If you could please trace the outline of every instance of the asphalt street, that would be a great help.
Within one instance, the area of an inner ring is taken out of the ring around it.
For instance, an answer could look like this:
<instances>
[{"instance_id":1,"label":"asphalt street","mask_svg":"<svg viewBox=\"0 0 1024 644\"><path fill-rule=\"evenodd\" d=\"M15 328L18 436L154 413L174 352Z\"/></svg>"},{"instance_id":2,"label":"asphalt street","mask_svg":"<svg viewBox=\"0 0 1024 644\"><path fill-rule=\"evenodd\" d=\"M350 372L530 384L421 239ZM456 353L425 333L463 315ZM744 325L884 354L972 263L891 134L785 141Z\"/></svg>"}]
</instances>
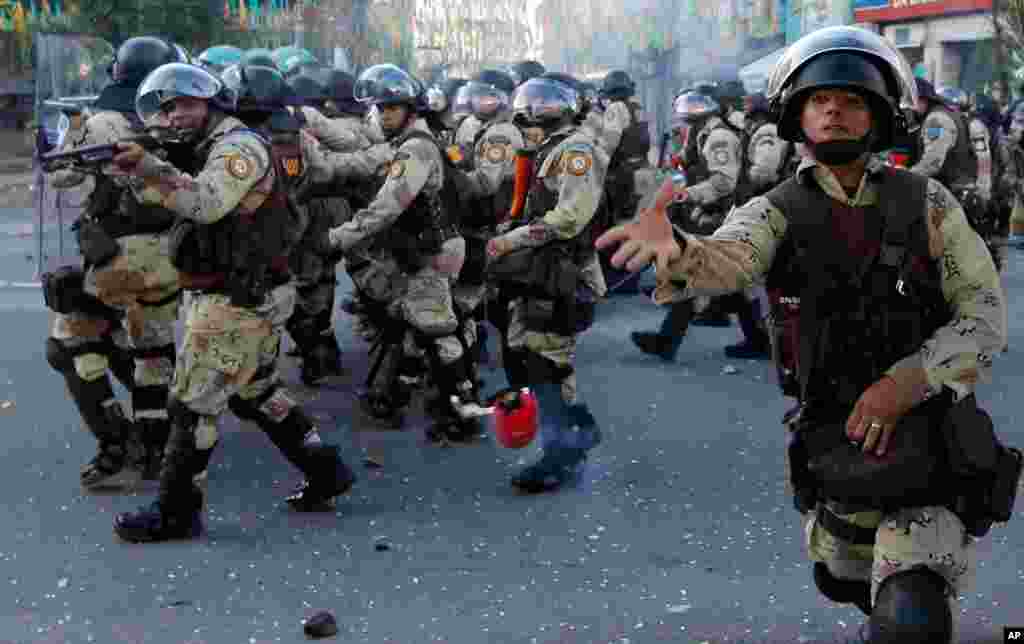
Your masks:
<instances>
[{"instance_id":1,"label":"asphalt street","mask_svg":"<svg viewBox=\"0 0 1024 644\"><path fill-rule=\"evenodd\" d=\"M785 476L785 431L779 420L790 403L778 393L770 363L725 360L720 348L738 338L739 329L694 328L673 365L640 355L628 340L630 329L657 325L662 311L640 296L618 296L601 305L598 322L582 339L578 359L580 390L606 432L580 487L535 497L517 495L507 484L509 468L531 452L504 450L490 438L448 449L426 443L424 415L414 412L402 432L380 428L356 410L355 394L367 369L366 344L354 337L345 314L336 322L348 373L323 389L294 388L320 423L325 440L340 441L361 479L331 514L296 515L281 500L301 478L256 428L225 416L208 486L207 534L197 541L147 545L120 544L111 531L113 516L151 500L153 485L125 495L83 495L76 478L96 447L43 355L49 317L35 282L38 241L25 233L32 211L0 210L0 493L6 529L0 531L0 642L252 644L305 641L301 621L319 610L332 610L339 623L337 642L490 644L710 642L825 643L849 641L863 620L858 611L820 598L804 556L801 518L792 507ZM977 543L977 578L961 603L962 642L1001 642L1002 625L1024 623L1023 501L1018 499L1017 517ZM1024 389L1024 299L1024 253L1011 255L1003 280L1009 296L1010 351L997 358L993 380L978 391L1005 442L1024 447L1024 433L1013 395ZM504 383L493 363L483 371L490 389ZM48 219L47 249L61 227ZM286 380L299 383L289 357ZM382 467L366 467L368 456Z\"/></svg>"}]
</instances>

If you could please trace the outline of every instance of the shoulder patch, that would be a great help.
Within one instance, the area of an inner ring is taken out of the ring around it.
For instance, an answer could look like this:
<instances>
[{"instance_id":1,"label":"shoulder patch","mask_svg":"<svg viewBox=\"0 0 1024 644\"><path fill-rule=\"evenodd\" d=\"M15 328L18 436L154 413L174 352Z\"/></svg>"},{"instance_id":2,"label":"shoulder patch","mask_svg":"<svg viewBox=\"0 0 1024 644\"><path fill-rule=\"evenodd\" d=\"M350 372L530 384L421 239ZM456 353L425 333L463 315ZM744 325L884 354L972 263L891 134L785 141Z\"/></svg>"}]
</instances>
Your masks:
<instances>
[{"instance_id":1,"label":"shoulder patch","mask_svg":"<svg viewBox=\"0 0 1024 644\"><path fill-rule=\"evenodd\" d=\"M563 162L565 172L574 176L583 176L589 172L593 163L591 153L585 152L575 149L570 149L563 153Z\"/></svg>"},{"instance_id":2,"label":"shoulder patch","mask_svg":"<svg viewBox=\"0 0 1024 644\"><path fill-rule=\"evenodd\" d=\"M388 173L389 178L396 179L404 175L405 169L405 160L396 158L390 165Z\"/></svg>"},{"instance_id":3,"label":"shoulder patch","mask_svg":"<svg viewBox=\"0 0 1024 644\"><path fill-rule=\"evenodd\" d=\"M226 170L235 178L241 180L247 179L252 174L253 170L252 165L248 159L237 153L233 153L225 156Z\"/></svg>"},{"instance_id":4,"label":"shoulder patch","mask_svg":"<svg viewBox=\"0 0 1024 644\"><path fill-rule=\"evenodd\" d=\"M507 158L508 154L508 143L485 143L482 148L483 154L488 161L492 163L497 164L504 162Z\"/></svg>"}]
</instances>

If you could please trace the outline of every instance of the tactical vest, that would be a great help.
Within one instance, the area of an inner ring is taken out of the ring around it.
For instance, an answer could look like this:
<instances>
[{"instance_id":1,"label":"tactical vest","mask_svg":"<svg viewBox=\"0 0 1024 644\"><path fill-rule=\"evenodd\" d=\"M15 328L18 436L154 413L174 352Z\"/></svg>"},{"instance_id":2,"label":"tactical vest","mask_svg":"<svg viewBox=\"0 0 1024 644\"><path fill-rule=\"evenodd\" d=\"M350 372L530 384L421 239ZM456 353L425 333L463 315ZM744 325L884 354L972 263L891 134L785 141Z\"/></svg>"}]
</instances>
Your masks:
<instances>
[{"instance_id":1,"label":"tactical vest","mask_svg":"<svg viewBox=\"0 0 1024 644\"><path fill-rule=\"evenodd\" d=\"M961 113L954 113L942 107L937 106L931 111L943 111L953 119L957 126L957 135L955 144L948 152L940 171L934 178L955 193L960 188L975 184L977 177L977 158L971 144L968 124ZM926 128L922 127L919 135L920 145L923 151L925 144Z\"/></svg>"},{"instance_id":2,"label":"tactical vest","mask_svg":"<svg viewBox=\"0 0 1024 644\"><path fill-rule=\"evenodd\" d=\"M610 159L608 174L612 175L617 174L620 169L631 165L630 171L647 164L647 157L651 144L650 134L647 121L639 120L637 113L641 111L638 105L630 101L623 101L630 113L630 126L623 132L618 146Z\"/></svg>"},{"instance_id":3,"label":"tactical vest","mask_svg":"<svg viewBox=\"0 0 1024 644\"><path fill-rule=\"evenodd\" d=\"M454 186L446 172L441 189L435 193L422 188L412 202L397 219L392 228L388 241L402 246L403 251L413 251L422 256L432 256L440 253L446 241L459 235L452 220L455 211L453 205L457 199ZM411 129L392 141L392 146L396 151L406 142L413 139L421 139L429 142L437 148L441 158L446 158L445 152L436 139L429 133L415 129ZM378 192L387 180L385 176L378 178ZM413 248L407 247L411 243Z\"/></svg>"},{"instance_id":4,"label":"tactical vest","mask_svg":"<svg viewBox=\"0 0 1024 644\"><path fill-rule=\"evenodd\" d=\"M524 215L524 224L528 225L541 218L558 204L559 194L547 188L541 171L547 158L572 133L562 133L550 137L544 142L534 158L533 178L528 195ZM603 233L610 223L610 215L603 190L602 195L593 218L575 238L566 242L574 248L574 261L580 266L595 255L594 243L599 235Z\"/></svg>"},{"instance_id":5,"label":"tactical vest","mask_svg":"<svg viewBox=\"0 0 1024 644\"><path fill-rule=\"evenodd\" d=\"M165 232L171 228L177 217L175 213L160 206L141 204L129 187L118 184L112 176L98 173L95 177L95 186L87 202L83 215L86 219L97 223L107 235L113 238L139 234L157 234ZM129 112L120 112L130 123L134 133L143 133L145 129L143 123L136 114Z\"/></svg>"},{"instance_id":6,"label":"tactical vest","mask_svg":"<svg viewBox=\"0 0 1024 644\"><path fill-rule=\"evenodd\" d=\"M862 392L899 360L916 352L935 331L949 322L953 314L942 293L938 260L930 258L926 217L927 179L904 170L888 169L880 178L878 206L852 208L830 198L808 174L789 179L765 195L787 218L787 230L767 278L766 287L776 300L784 298L785 306L773 312L773 325L790 329L783 352L792 363L780 366L790 374L790 381L782 383L787 394L796 395L809 407L850 410Z\"/></svg>"},{"instance_id":7,"label":"tactical vest","mask_svg":"<svg viewBox=\"0 0 1024 644\"><path fill-rule=\"evenodd\" d=\"M297 240L305 220L305 213L291 194L303 173L297 122L272 119L262 131L240 128L221 134L218 139L230 133L249 132L257 136L269 151L274 180L270 194L255 211L247 213L238 208L213 224L205 225L188 220L179 225L172 236L171 260L182 274L182 284L189 289L228 292L235 306L250 307L260 306L269 290L289 280L288 253ZM198 151L198 164L204 167L213 141Z\"/></svg>"}]
</instances>

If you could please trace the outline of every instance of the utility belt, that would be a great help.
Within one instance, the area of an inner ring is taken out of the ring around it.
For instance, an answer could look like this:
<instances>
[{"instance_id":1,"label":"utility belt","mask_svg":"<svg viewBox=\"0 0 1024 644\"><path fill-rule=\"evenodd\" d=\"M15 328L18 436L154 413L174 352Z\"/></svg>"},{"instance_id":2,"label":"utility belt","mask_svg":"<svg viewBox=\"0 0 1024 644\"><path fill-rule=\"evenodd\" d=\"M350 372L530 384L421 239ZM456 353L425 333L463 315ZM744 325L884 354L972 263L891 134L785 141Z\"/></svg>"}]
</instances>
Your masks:
<instances>
[{"instance_id":1,"label":"utility belt","mask_svg":"<svg viewBox=\"0 0 1024 644\"><path fill-rule=\"evenodd\" d=\"M85 216L78 219L72 227L76 235L79 248L87 266L102 267L122 252L116 238L132 235L147 234L164 234L174 225L174 218L156 213L150 218L143 216L136 218L120 216L112 214L97 218ZM140 211L140 215L145 215L144 211Z\"/></svg>"},{"instance_id":2,"label":"utility belt","mask_svg":"<svg viewBox=\"0 0 1024 644\"><path fill-rule=\"evenodd\" d=\"M64 266L52 272L43 273L41 280L45 306L55 312L66 315L77 313L118 322L124 316L123 312L105 304L95 296L85 291L85 273L83 269L72 266Z\"/></svg>"},{"instance_id":3,"label":"utility belt","mask_svg":"<svg viewBox=\"0 0 1024 644\"><path fill-rule=\"evenodd\" d=\"M524 324L528 330L569 335L580 333L592 325L596 298L583 286L581 268L585 257L576 257L576 242L552 242L541 247L523 249L506 254L487 263L486 272L488 279L498 284L504 296L511 299L522 298Z\"/></svg>"},{"instance_id":4,"label":"utility belt","mask_svg":"<svg viewBox=\"0 0 1024 644\"><path fill-rule=\"evenodd\" d=\"M258 267L231 271L201 272L181 272L178 278L183 289L228 295L233 306L244 308L256 308L264 303L266 295L272 290L289 282L292 276L288 268L288 256L278 256L271 259L270 264L262 269Z\"/></svg>"},{"instance_id":5,"label":"utility belt","mask_svg":"<svg viewBox=\"0 0 1024 644\"><path fill-rule=\"evenodd\" d=\"M947 507L958 515L971 536L985 536L993 522L1006 522L1012 516L1018 483L1022 472L1022 454L1019 450L1003 446L998 439L990 416L978 406L973 394L954 404L951 392L947 391L923 403L902 418L894 431L885 456L879 457L865 453L845 436L845 425L850 409L806 402L788 423L791 432L788 448L790 475L797 509L803 513L816 509L820 502L831 501L890 513L903 508L936 505ZM829 531L842 537L842 529L833 517L825 520L835 524Z\"/></svg>"},{"instance_id":6,"label":"utility belt","mask_svg":"<svg viewBox=\"0 0 1024 644\"><path fill-rule=\"evenodd\" d=\"M417 232L406 230L398 226L393 226L385 233L387 241L381 246L390 252L401 270L408 274L417 273L428 265L432 257L441 253L445 242L459 236L459 232L452 226L447 226L440 228L429 227Z\"/></svg>"}]
</instances>

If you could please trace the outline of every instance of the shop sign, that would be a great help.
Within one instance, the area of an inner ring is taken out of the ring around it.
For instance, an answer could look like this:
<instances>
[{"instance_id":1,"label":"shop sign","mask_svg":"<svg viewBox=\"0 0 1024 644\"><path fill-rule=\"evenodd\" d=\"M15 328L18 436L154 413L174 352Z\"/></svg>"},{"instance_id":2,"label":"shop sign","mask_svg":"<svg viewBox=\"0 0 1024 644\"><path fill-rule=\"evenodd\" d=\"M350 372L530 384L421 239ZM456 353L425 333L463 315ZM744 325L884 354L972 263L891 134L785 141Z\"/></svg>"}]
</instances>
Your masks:
<instances>
[{"instance_id":1,"label":"shop sign","mask_svg":"<svg viewBox=\"0 0 1024 644\"><path fill-rule=\"evenodd\" d=\"M965 13L983 11L992 11L992 0L854 0L854 16L856 22L887 22L954 13Z\"/></svg>"}]
</instances>

